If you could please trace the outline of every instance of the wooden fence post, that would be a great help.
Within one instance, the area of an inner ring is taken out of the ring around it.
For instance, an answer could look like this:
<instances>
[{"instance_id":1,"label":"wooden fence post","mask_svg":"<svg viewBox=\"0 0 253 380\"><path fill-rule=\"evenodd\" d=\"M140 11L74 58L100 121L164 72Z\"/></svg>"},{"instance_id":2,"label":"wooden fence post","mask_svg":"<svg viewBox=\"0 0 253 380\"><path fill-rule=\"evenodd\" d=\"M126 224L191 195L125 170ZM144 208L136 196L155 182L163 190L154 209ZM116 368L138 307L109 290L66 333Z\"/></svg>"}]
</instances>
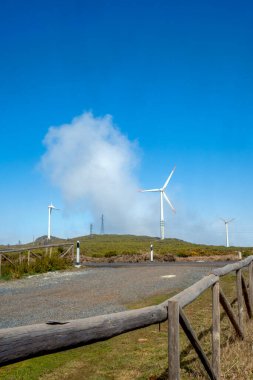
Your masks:
<instances>
[{"instance_id":1,"label":"wooden fence post","mask_svg":"<svg viewBox=\"0 0 253 380\"><path fill-rule=\"evenodd\" d=\"M168 380L180 380L180 362L179 341L179 306L178 302L169 300L168 303Z\"/></svg>"},{"instance_id":2,"label":"wooden fence post","mask_svg":"<svg viewBox=\"0 0 253 380\"><path fill-rule=\"evenodd\" d=\"M0 276L2 276L2 254L0 254Z\"/></svg>"},{"instance_id":3,"label":"wooden fence post","mask_svg":"<svg viewBox=\"0 0 253 380\"><path fill-rule=\"evenodd\" d=\"M30 264L30 250L28 250L27 261L29 267Z\"/></svg>"},{"instance_id":4,"label":"wooden fence post","mask_svg":"<svg viewBox=\"0 0 253 380\"><path fill-rule=\"evenodd\" d=\"M241 275L242 277L242 289L245 303L248 315L248 316L251 320L252 316L252 310L250 302L248 290L246 282L244 278L243 274Z\"/></svg>"},{"instance_id":5,"label":"wooden fence post","mask_svg":"<svg viewBox=\"0 0 253 380\"><path fill-rule=\"evenodd\" d=\"M241 339L244 339L244 334L238 321L237 320L236 316L235 316L232 308L229 302L226 298L221 288L220 289L220 302L224 309L227 315L237 334Z\"/></svg>"},{"instance_id":6,"label":"wooden fence post","mask_svg":"<svg viewBox=\"0 0 253 380\"><path fill-rule=\"evenodd\" d=\"M212 366L215 374L218 380L220 379L220 307L219 296L220 292L219 287L219 282L217 282L217 283L213 285L212 290Z\"/></svg>"},{"instance_id":7,"label":"wooden fence post","mask_svg":"<svg viewBox=\"0 0 253 380\"><path fill-rule=\"evenodd\" d=\"M252 261L249 265L249 295L251 307L252 311L253 309L253 263Z\"/></svg>"},{"instance_id":8,"label":"wooden fence post","mask_svg":"<svg viewBox=\"0 0 253 380\"><path fill-rule=\"evenodd\" d=\"M236 270L236 276L237 292L238 310L238 314L239 324L242 331L244 331L243 314L243 301L242 282L242 275L241 270L240 268L237 272Z\"/></svg>"}]
</instances>

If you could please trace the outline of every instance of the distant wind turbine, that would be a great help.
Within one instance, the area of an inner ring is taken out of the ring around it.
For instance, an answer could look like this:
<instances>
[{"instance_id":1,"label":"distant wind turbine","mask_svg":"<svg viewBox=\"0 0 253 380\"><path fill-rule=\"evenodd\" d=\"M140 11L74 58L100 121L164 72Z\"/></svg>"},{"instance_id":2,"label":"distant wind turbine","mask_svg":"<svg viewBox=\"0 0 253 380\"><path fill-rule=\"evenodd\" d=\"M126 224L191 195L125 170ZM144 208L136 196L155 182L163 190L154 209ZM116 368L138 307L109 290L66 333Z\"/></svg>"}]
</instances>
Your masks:
<instances>
[{"instance_id":1,"label":"distant wind turbine","mask_svg":"<svg viewBox=\"0 0 253 380\"><path fill-rule=\"evenodd\" d=\"M165 185L161 188L156 189L140 190L140 192L160 192L160 234L161 240L163 240L165 235L164 232L164 212L163 199L165 199L169 205L173 212L175 212L175 210L171 202L165 192L167 186L176 168L176 166L175 166L164 184Z\"/></svg>"},{"instance_id":2,"label":"distant wind turbine","mask_svg":"<svg viewBox=\"0 0 253 380\"><path fill-rule=\"evenodd\" d=\"M51 203L48 207L48 240L50 240L51 236L51 214L53 209L56 210L60 210L54 206L53 205L51 201Z\"/></svg>"},{"instance_id":3,"label":"distant wind turbine","mask_svg":"<svg viewBox=\"0 0 253 380\"><path fill-rule=\"evenodd\" d=\"M226 247L229 247L229 243L228 228L228 224L235 220L235 218L234 218L227 220L226 220L222 218L219 218L225 223L226 233Z\"/></svg>"}]
</instances>

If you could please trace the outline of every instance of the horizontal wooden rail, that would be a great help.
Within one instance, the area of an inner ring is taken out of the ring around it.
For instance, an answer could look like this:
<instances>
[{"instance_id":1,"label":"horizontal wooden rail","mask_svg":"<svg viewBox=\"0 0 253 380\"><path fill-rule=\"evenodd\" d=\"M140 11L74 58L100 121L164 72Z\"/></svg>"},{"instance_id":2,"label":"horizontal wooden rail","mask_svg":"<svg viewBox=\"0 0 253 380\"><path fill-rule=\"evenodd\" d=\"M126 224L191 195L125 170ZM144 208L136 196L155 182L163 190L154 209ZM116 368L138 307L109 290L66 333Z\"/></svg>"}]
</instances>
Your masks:
<instances>
[{"instance_id":1,"label":"horizontal wooden rail","mask_svg":"<svg viewBox=\"0 0 253 380\"><path fill-rule=\"evenodd\" d=\"M210 274L212 275L206 276L191 286L171 298L170 300L176 301L178 302L180 307L182 308L186 306L192 302L200 295L218 281L219 281L219 277L214 275L215 274Z\"/></svg>"},{"instance_id":2,"label":"horizontal wooden rail","mask_svg":"<svg viewBox=\"0 0 253 380\"><path fill-rule=\"evenodd\" d=\"M0 364L3 365L52 352L64 350L108 339L126 332L141 328L167 320L168 310L167 306L158 305L130 311L122 312L76 320L72 320L68 322L57 322L46 324L38 324L4 329L0 329Z\"/></svg>"},{"instance_id":3,"label":"horizontal wooden rail","mask_svg":"<svg viewBox=\"0 0 253 380\"><path fill-rule=\"evenodd\" d=\"M212 272L212 274L213 274L220 277L228 274L234 271L236 271L248 266L253 260L253 256L250 256L245 259L236 263L230 264L227 265L221 268L214 269Z\"/></svg>"},{"instance_id":4,"label":"horizontal wooden rail","mask_svg":"<svg viewBox=\"0 0 253 380\"><path fill-rule=\"evenodd\" d=\"M69 246L73 246L75 244L73 243L61 243L57 244L42 245L34 246L27 246L27 248L18 248L6 249L0 250L0 253L15 253L29 251L29 250L42 249L57 247Z\"/></svg>"}]
</instances>

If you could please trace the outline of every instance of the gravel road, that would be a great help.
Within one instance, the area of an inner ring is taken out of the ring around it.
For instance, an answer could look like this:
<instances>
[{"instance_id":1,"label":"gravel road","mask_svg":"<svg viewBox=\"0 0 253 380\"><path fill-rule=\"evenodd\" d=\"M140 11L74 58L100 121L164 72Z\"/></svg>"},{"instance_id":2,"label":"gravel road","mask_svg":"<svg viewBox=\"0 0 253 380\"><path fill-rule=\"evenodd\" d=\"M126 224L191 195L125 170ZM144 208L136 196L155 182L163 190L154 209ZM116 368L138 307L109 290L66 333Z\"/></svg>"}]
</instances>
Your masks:
<instances>
[{"instance_id":1,"label":"gravel road","mask_svg":"<svg viewBox=\"0 0 253 380\"><path fill-rule=\"evenodd\" d=\"M55 272L33 276L19 280L0 283L0 297L1 303L0 328L11 327L36 323L43 323L49 321L63 321L126 310L126 305L132 302L140 301L146 297L171 291L186 288L210 272L215 263L211 265L200 264L197 266L190 263L185 265L151 265L120 266L115 268L109 267L88 267L75 271Z\"/></svg>"}]
</instances>

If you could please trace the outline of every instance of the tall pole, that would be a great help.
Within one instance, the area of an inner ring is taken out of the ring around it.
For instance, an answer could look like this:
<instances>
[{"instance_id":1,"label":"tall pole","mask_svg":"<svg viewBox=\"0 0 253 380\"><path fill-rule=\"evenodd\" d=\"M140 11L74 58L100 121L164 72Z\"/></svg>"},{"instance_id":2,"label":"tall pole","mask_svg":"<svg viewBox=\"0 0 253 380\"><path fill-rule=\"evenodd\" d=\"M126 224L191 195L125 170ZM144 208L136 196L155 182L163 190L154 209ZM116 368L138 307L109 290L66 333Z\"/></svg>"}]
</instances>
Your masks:
<instances>
[{"instance_id":1,"label":"tall pole","mask_svg":"<svg viewBox=\"0 0 253 380\"><path fill-rule=\"evenodd\" d=\"M104 216L102 213L101 220L101 229L100 234L103 235L104 233Z\"/></svg>"},{"instance_id":2,"label":"tall pole","mask_svg":"<svg viewBox=\"0 0 253 380\"><path fill-rule=\"evenodd\" d=\"M229 247L229 243L228 230L228 222L225 223L226 229L226 247Z\"/></svg>"},{"instance_id":3,"label":"tall pole","mask_svg":"<svg viewBox=\"0 0 253 380\"><path fill-rule=\"evenodd\" d=\"M160 215L161 215L160 220L160 234L161 240L164 240L164 218L163 201L163 193L164 192L160 191L160 202L161 206Z\"/></svg>"},{"instance_id":4,"label":"tall pole","mask_svg":"<svg viewBox=\"0 0 253 380\"><path fill-rule=\"evenodd\" d=\"M50 207L48 207L48 240L50 240L51 234L51 214L52 208Z\"/></svg>"}]
</instances>

